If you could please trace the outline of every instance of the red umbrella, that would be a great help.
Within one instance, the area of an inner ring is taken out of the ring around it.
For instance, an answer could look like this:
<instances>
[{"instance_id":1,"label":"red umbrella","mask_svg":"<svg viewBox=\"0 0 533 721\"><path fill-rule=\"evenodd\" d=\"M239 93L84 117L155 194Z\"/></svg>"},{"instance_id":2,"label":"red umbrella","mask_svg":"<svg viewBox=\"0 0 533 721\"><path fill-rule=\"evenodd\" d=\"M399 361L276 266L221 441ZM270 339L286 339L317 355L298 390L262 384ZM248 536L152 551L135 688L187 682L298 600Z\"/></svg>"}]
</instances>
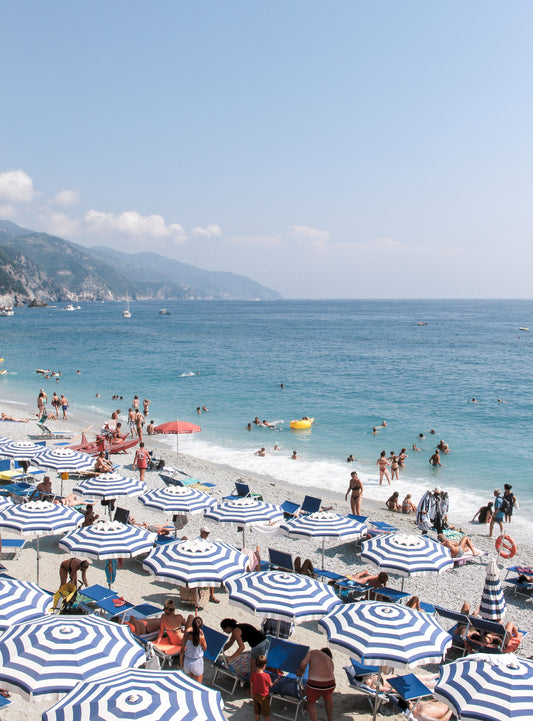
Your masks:
<instances>
[{"instance_id":1,"label":"red umbrella","mask_svg":"<svg viewBox=\"0 0 533 721\"><path fill-rule=\"evenodd\" d=\"M179 434L189 434L199 432L201 431L201 427L195 424L184 421L177 420L164 423L159 425L154 428L154 433L159 434L176 434L176 444L177 456L179 452L178 442Z\"/></svg>"}]
</instances>

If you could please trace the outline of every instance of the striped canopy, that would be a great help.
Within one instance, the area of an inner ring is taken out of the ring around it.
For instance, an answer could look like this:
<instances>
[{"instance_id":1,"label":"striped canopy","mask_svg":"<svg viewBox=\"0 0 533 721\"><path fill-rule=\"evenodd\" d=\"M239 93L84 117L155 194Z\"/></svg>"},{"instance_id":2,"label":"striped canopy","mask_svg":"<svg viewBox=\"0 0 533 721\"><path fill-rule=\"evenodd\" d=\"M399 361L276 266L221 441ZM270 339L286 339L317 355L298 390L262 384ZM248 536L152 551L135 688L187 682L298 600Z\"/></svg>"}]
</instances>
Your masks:
<instances>
[{"instance_id":1,"label":"striped canopy","mask_svg":"<svg viewBox=\"0 0 533 721\"><path fill-rule=\"evenodd\" d=\"M73 490L87 496L105 499L113 499L119 496L137 496L145 492L147 488L146 484L134 478L123 476L115 472L103 474L82 480Z\"/></svg>"},{"instance_id":2,"label":"striped canopy","mask_svg":"<svg viewBox=\"0 0 533 721\"><path fill-rule=\"evenodd\" d=\"M506 613L506 604L496 562L493 558L487 566L486 577L480 605L479 614L484 619L496 621L500 621Z\"/></svg>"},{"instance_id":3,"label":"striped canopy","mask_svg":"<svg viewBox=\"0 0 533 721\"><path fill-rule=\"evenodd\" d=\"M275 571L255 572L231 578L226 582L230 603L254 614L263 617L300 623L320 619L342 603L332 588L308 576Z\"/></svg>"},{"instance_id":4,"label":"striped canopy","mask_svg":"<svg viewBox=\"0 0 533 721\"><path fill-rule=\"evenodd\" d=\"M53 599L51 594L44 591L36 584L14 579L0 577L0 630L4 630L9 627L18 623L25 622L44 615L52 605Z\"/></svg>"},{"instance_id":5,"label":"striped canopy","mask_svg":"<svg viewBox=\"0 0 533 721\"><path fill-rule=\"evenodd\" d=\"M278 506L250 498L238 498L233 500L218 503L206 510L205 516L216 521L221 522L235 523L241 525L247 525L257 523L277 522L283 518L283 510Z\"/></svg>"},{"instance_id":6,"label":"striped canopy","mask_svg":"<svg viewBox=\"0 0 533 721\"><path fill-rule=\"evenodd\" d=\"M80 617L70 616L46 616L32 622L18 624L5 631L0 638L0 681L3 686L34 697L55 699L58 694L68 692L80 682L86 682L99 676L107 676L114 671L140 665L145 662L145 654L142 648L134 639L128 627L116 624L94 615Z\"/></svg>"},{"instance_id":7,"label":"striped canopy","mask_svg":"<svg viewBox=\"0 0 533 721\"><path fill-rule=\"evenodd\" d=\"M473 654L440 667L440 677L434 692L435 697L448 704L463 721L523 721L531 719L533 714L533 662L510 654Z\"/></svg>"},{"instance_id":8,"label":"striped canopy","mask_svg":"<svg viewBox=\"0 0 533 721\"><path fill-rule=\"evenodd\" d=\"M78 685L60 702L43 714L43 721L135 721L194 721L225 721L221 696L220 692L202 685L179 671L163 670L131 669L102 680Z\"/></svg>"},{"instance_id":9,"label":"striped canopy","mask_svg":"<svg viewBox=\"0 0 533 721\"><path fill-rule=\"evenodd\" d=\"M17 460L30 460L39 453L42 453L45 448L42 444L37 444L30 441L15 441L7 440L7 442L0 441L0 453L3 455L8 456Z\"/></svg>"},{"instance_id":10,"label":"striped canopy","mask_svg":"<svg viewBox=\"0 0 533 721\"><path fill-rule=\"evenodd\" d=\"M244 572L248 561L248 556L227 543L210 541L198 538L198 539L169 543L154 549L143 562L144 568L162 580L173 582L180 586L197 587L218 587L230 577Z\"/></svg>"},{"instance_id":11,"label":"striped canopy","mask_svg":"<svg viewBox=\"0 0 533 721\"><path fill-rule=\"evenodd\" d=\"M59 541L59 546L68 552L85 558L102 560L132 557L151 551L156 539L156 534L139 527L114 521L97 521L90 526L82 528L66 536Z\"/></svg>"},{"instance_id":12,"label":"striped canopy","mask_svg":"<svg viewBox=\"0 0 533 721\"><path fill-rule=\"evenodd\" d=\"M95 461L91 456L74 450L67 447L56 447L44 449L32 459L35 464L43 467L55 469L59 472L66 472L78 470L86 470L93 468Z\"/></svg>"},{"instance_id":13,"label":"striped canopy","mask_svg":"<svg viewBox=\"0 0 533 721\"><path fill-rule=\"evenodd\" d=\"M358 603L346 604L336 609L318 623L326 632L331 646L351 655L365 665L387 665L396 668L415 667L423 664L439 663L452 642L452 638L431 615L401 605L367 601Z\"/></svg>"},{"instance_id":14,"label":"striped canopy","mask_svg":"<svg viewBox=\"0 0 533 721\"><path fill-rule=\"evenodd\" d=\"M344 516L324 511L319 511L308 515L302 515L280 524L280 528L289 536L294 538L313 537L322 539L322 566L324 566L324 547L326 538L339 538L345 541L357 539L367 532L366 524Z\"/></svg>"},{"instance_id":15,"label":"striped canopy","mask_svg":"<svg viewBox=\"0 0 533 721\"><path fill-rule=\"evenodd\" d=\"M189 487L175 486L165 486L167 487L150 490L138 499L146 506L153 507L166 512L188 512L192 514L202 513L204 509L215 504L215 499L207 493Z\"/></svg>"},{"instance_id":16,"label":"striped canopy","mask_svg":"<svg viewBox=\"0 0 533 721\"><path fill-rule=\"evenodd\" d=\"M83 523L83 516L76 510L67 506L46 501L38 500L16 505L12 504L0 510L0 527L13 529L25 535L40 536L63 533L74 529Z\"/></svg>"},{"instance_id":17,"label":"striped canopy","mask_svg":"<svg viewBox=\"0 0 533 721\"><path fill-rule=\"evenodd\" d=\"M453 561L449 549L426 536L397 533L384 534L363 543L361 557L377 565L382 571L402 576L426 575L432 573L440 573L453 568Z\"/></svg>"},{"instance_id":18,"label":"striped canopy","mask_svg":"<svg viewBox=\"0 0 533 721\"><path fill-rule=\"evenodd\" d=\"M4 510L5 510L14 505L12 501L4 496L0 496L0 513Z\"/></svg>"}]
</instances>

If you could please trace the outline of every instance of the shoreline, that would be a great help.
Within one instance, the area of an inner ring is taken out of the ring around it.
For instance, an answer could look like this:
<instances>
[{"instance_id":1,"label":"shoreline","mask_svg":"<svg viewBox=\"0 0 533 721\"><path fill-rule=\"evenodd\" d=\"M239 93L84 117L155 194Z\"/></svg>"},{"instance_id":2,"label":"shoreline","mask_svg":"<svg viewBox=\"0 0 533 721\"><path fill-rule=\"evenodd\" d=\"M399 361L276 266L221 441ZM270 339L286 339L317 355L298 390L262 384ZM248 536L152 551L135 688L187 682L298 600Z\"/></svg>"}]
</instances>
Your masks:
<instances>
[{"instance_id":1,"label":"shoreline","mask_svg":"<svg viewBox=\"0 0 533 721\"><path fill-rule=\"evenodd\" d=\"M263 495L266 502L281 503L286 500L301 503L305 494L322 497L323 505L340 514L348 514L350 507L344 496L348 484L350 465L346 472L346 487L340 492L282 483L270 476L204 460L188 453L186 440L180 443L186 450L176 464L176 438L172 436L145 436L146 449L159 451L168 466L178 467L193 477L216 484L211 493L218 500L232 493L236 479L248 483L252 491ZM465 600L475 608L480 602L486 571L485 565L471 564L439 575L405 578L405 591L424 600L457 611ZM175 586L157 581L145 571L135 559L126 560L113 587L131 602L147 601L158 604L172 596L181 612L188 610L180 604ZM262 558L267 558L268 547L288 552L294 557L309 558L320 569L322 544L319 539L290 540L285 537L265 535L256 530L246 528L247 547L260 546ZM334 652L337 685L334 701L335 717L355 717L367 721L371 718L365 697L350 690L342 667L349 663L349 656ZM352 543L338 543L333 539L327 539L325 545L325 568L339 573L352 574L365 566ZM69 556L58 549L57 537L43 537L41 541L41 585L54 593L57 588L58 565ZM382 502L363 497L362 512L373 520L381 520L396 525L401 531L419 535L413 515L405 516L387 510ZM218 628L221 619L228 616L260 626L260 619L231 607L223 590L216 591L220 604L209 604L200 612L207 625ZM50 702L27 702L12 694L18 700L4 711L5 721L38 721L43 710L52 706ZM21 579L35 581L35 543L29 539L19 559L3 561L9 572ZM507 620L513 620L523 631L531 628L531 607L522 599L507 592ZM92 424L90 436L101 426L101 418L75 408L68 422L58 421L49 423L52 429L78 430ZM162 523L166 515L144 506L135 498L119 498L117 505L128 508L136 519L152 523ZM225 710L227 718L236 721L248 721L251 713L247 689L240 689ZM318 648L325 645L325 636L319 632L316 623L298 625L291 640ZM220 539L240 547L242 536L233 524L223 524L207 521L213 539ZM30 433L39 432L34 422L24 423L0 422L0 435L22 440ZM494 542L486 537L487 526L478 526L479 534L465 528L476 546L494 555ZM13 404L0 400L0 409L20 418L32 412L25 400ZM105 584L104 563L95 560L89 568L89 582ZM204 521L202 515L193 515L181 532L194 539ZM113 455L113 461L123 466L126 475L139 476L132 468L133 453ZM505 565L530 564L532 549L521 543L516 557ZM150 489L164 484L156 471L148 471L145 479ZM533 655L533 641L531 632L522 643L519 653L524 656ZM402 579L391 575L387 585L399 589ZM94 508L103 518L105 510L98 503ZM1 532L4 537L20 537L11 532ZM58 490L58 480L52 474L54 490ZM76 484L67 480L66 493ZM212 679L211 671L206 671L206 684ZM319 719L325 718L323 708L319 705ZM504 578L505 570L500 568L500 578Z\"/></svg>"}]
</instances>

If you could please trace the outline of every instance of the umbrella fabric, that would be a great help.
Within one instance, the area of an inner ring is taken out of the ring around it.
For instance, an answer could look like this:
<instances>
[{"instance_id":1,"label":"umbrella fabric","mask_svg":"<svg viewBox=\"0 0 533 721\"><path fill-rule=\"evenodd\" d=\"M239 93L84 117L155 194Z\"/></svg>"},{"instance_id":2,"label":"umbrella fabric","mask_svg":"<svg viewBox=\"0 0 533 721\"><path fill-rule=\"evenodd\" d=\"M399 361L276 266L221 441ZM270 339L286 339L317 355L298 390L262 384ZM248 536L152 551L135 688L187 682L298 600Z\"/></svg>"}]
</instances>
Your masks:
<instances>
[{"instance_id":1,"label":"umbrella fabric","mask_svg":"<svg viewBox=\"0 0 533 721\"><path fill-rule=\"evenodd\" d=\"M66 472L78 470L86 470L93 467L95 462L91 456L65 447L54 447L43 450L32 459L35 464L43 467L55 469L59 472Z\"/></svg>"},{"instance_id":2,"label":"umbrella fabric","mask_svg":"<svg viewBox=\"0 0 533 721\"><path fill-rule=\"evenodd\" d=\"M76 486L73 490L83 495L105 499L113 499L119 496L137 496L145 492L147 488L145 483L133 478L123 476L118 473L113 472L99 475L91 478L85 479Z\"/></svg>"},{"instance_id":3,"label":"umbrella fabric","mask_svg":"<svg viewBox=\"0 0 533 721\"><path fill-rule=\"evenodd\" d=\"M189 487L173 486L165 486L167 487L150 490L138 499L146 506L153 507L166 512L188 512L192 514L201 513L206 508L215 504L215 499L207 493Z\"/></svg>"},{"instance_id":4,"label":"umbrella fabric","mask_svg":"<svg viewBox=\"0 0 533 721\"><path fill-rule=\"evenodd\" d=\"M42 453L45 448L43 445L37 444L30 441L9 441L4 443L0 441L0 453L3 455L8 456L17 460L31 460L36 455Z\"/></svg>"},{"instance_id":5,"label":"umbrella fabric","mask_svg":"<svg viewBox=\"0 0 533 721\"><path fill-rule=\"evenodd\" d=\"M431 615L397 604L390 604L364 601L356 604L345 604L318 622L327 634L330 645L355 657L359 661L367 665L386 665L398 668L415 667L422 664L439 663L452 642L452 638Z\"/></svg>"},{"instance_id":6,"label":"umbrella fabric","mask_svg":"<svg viewBox=\"0 0 533 721\"><path fill-rule=\"evenodd\" d=\"M83 721L87 719L94 721L134 721L141 718L146 721L224 721L223 706L220 692L206 687L180 672L165 670L132 669L112 676L107 679L78 685L56 705L43 714L43 721Z\"/></svg>"},{"instance_id":7,"label":"umbrella fabric","mask_svg":"<svg viewBox=\"0 0 533 721\"><path fill-rule=\"evenodd\" d=\"M260 616L280 620L293 620L298 623L320 619L342 603L331 587L307 576L273 571L267 571L242 575L227 580L226 586L231 604Z\"/></svg>"},{"instance_id":8,"label":"umbrella fabric","mask_svg":"<svg viewBox=\"0 0 533 721\"><path fill-rule=\"evenodd\" d=\"M0 631L18 623L25 622L44 615L52 605L53 599L51 594L44 591L36 584L8 578L0 578Z\"/></svg>"},{"instance_id":9,"label":"umbrella fabric","mask_svg":"<svg viewBox=\"0 0 533 721\"><path fill-rule=\"evenodd\" d=\"M0 527L13 529L25 535L41 536L67 532L79 526L83 521L83 516L75 509L48 501L38 500L16 505L12 504L0 511Z\"/></svg>"},{"instance_id":10,"label":"umbrella fabric","mask_svg":"<svg viewBox=\"0 0 533 721\"><path fill-rule=\"evenodd\" d=\"M500 621L505 614L506 608L506 604L496 562L493 558L487 566L487 572L480 605L479 614L484 619L496 621Z\"/></svg>"},{"instance_id":11,"label":"umbrella fabric","mask_svg":"<svg viewBox=\"0 0 533 721\"><path fill-rule=\"evenodd\" d=\"M361 557L372 562L383 571L402 576L426 575L432 573L441 573L453 567L453 561L449 549L425 536L395 533L379 536L363 543Z\"/></svg>"},{"instance_id":12,"label":"umbrella fabric","mask_svg":"<svg viewBox=\"0 0 533 721\"><path fill-rule=\"evenodd\" d=\"M176 583L180 586L197 587L218 587L230 577L244 572L248 561L248 556L229 544L199 539L169 543L155 548L143 562L143 567L160 579Z\"/></svg>"},{"instance_id":13,"label":"umbrella fabric","mask_svg":"<svg viewBox=\"0 0 533 721\"><path fill-rule=\"evenodd\" d=\"M281 508L273 504L267 503L250 498L240 498L216 504L205 511L205 517L220 522L224 522L235 523L241 525L246 525L269 522L273 523L278 521L283 518L283 512Z\"/></svg>"},{"instance_id":14,"label":"umbrella fabric","mask_svg":"<svg viewBox=\"0 0 533 721\"><path fill-rule=\"evenodd\" d=\"M440 669L440 678L434 690L435 697L448 704L463 721L489 721L528 720L532 718L533 700L533 662L510 654L475 654L444 665Z\"/></svg>"},{"instance_id":15,"label":"umbrella fabric","mask_svg":"<svg viewBox=\"0 0 533 721\"><path fill-rule=\"evenodd\" d=\"M72 554L91 559L115 559L135 556L152 550L156 538L156 534L139 527L128 524L123 524L117 521L97 521L90 526L82 528L66 536L59 541L59 547Z\"/></svg>"},{"instance_id":16,"label":"umbrella fabric","mask_svg":"<svg viewBox=\"0 0 533 721\"><path fill-rule=\"evenodd\" d=\"M7 497L0 496L0 513L4 510L5 510L9 508L14 505L11 499L5 498Z\"/></svg>"},{"instance_id":17,"label":"umbrella fabric","mask_svg":"<svg viewBox=\"0 0 533 721\"><path fill-rule=\"evenodd\" d=\"M158 425L154 429L155 434L176 434L176 448L177 456L179 456L179 434L189 434L196 433L201 431L201 427L195 424L185 421L175 420Z\"/></svg>"},{"instance_id":18,"label":"umbrella fabric","mask_svg":"<svg viewBox=\"0 0 533 721\"><path fill-rule=\"evenodd\" d=\"M32 622L18 624L5 631L0 638L0 679L2 686L30 695L54 699L58 694L68 692L78 684L103 675L108 676L113 671L140 665L145 662L145 652L134 639L128 627L111 622L94 615L80 617L47 616Z\"/></svg>"}]
</instances>

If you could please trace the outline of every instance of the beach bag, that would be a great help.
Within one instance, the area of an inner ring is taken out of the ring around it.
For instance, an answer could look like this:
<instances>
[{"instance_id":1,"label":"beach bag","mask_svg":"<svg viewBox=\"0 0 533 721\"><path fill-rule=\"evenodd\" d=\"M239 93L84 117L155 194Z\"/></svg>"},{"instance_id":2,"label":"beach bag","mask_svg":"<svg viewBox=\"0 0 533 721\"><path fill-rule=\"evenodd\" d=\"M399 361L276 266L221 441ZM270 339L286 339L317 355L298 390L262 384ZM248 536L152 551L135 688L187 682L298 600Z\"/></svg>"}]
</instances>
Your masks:
<instances>
[{"instance_id":1,"label":"beach bag","mask_svg":"<svg viewBox=\"0 0 533 721\"><path fill-rule=\"evenodd\" d=\"M505 496L500 496L501 500L501 504L499 510L499 511L505 515L511 514L512 510L512 504L510 500Z\"/></svg>"},{"instance_id":2,"label":"beach bag","mask_svg":"<svg viewBox=\"0 0 533 721\"><path fill-rule=\"evenodd\" d=\"M301 698L301 687L298 679L290 676L283 676L272 684L271 693L276 695L287 696L295 698Z\"/></svg>"}]
</instances>

